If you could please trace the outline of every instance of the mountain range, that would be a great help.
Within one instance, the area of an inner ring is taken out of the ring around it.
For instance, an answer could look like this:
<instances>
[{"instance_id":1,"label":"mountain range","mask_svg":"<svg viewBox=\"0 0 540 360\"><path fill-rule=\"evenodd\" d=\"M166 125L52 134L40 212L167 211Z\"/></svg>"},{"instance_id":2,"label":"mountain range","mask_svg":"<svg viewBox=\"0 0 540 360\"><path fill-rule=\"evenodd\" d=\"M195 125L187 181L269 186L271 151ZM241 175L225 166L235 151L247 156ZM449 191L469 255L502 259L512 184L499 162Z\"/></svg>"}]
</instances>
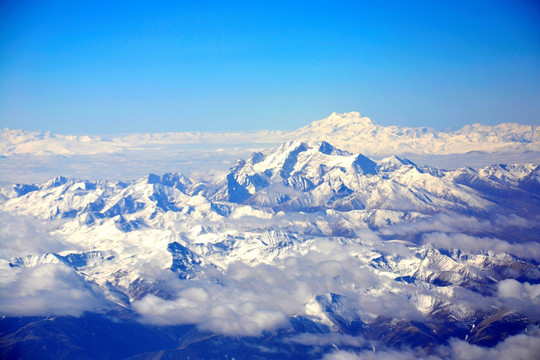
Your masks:
<instances>
[{"instance_id":1,"label":"mountain range","mask_svg":"<svg viewBox=\"0 0 540 360\"><path fill-rule=\"evenodd\" d=\"M521 151L539 145L537 128L507 124L494 127L470 126L449 135L429 130L380 126L356 113L336 114L287 135L295 138L237 161L225 174L207 181L177 173L150 174L134 181L83 180L59 176L43 183L9 185L0 189L0 216L2 224L0 259L0 353L3 358L121 358L144 359L193 358L218 359L407 358L501 358L508 353L532 356L540 350L540 243L540 164L503 164L447 170L418 164L401 156L372 157L392 149L443 153L467 144L485 149ZM371 149L361 154L358 148Z\"/></svg>"},{"instance_id":2,"label":"mountain range","mask_svg":"<svg viewBox=\"0 0 540 360\"><path fill-rule=\"evenodd\" d=\"M443 132L426 127L417 128L396 126L383 126L357 112L335 113L324 119L310 123L306 126L294 131L272 131L266 130L253 133L231 132L219 133L177 132L115 136L66 135L24 131L11 129L0 129L0 156L9 156L29 154L36 156L53 155L71 156L76 155L93 155L103 153L119 153L128 151L149 150L166 147L174 148L182 145L205 144L217 144L221 146L262 145L266 147L293 140L308 142L315 141L326 141L341 149L370 156L384 156L412 154L434 154L438 155L461 154L473 151L478 151L490 153L540 151L540 128L533 125L523 125L516 123L503 123L493 126L477 124L467 125L456 131Z\"/></svg>"}]
</instances>

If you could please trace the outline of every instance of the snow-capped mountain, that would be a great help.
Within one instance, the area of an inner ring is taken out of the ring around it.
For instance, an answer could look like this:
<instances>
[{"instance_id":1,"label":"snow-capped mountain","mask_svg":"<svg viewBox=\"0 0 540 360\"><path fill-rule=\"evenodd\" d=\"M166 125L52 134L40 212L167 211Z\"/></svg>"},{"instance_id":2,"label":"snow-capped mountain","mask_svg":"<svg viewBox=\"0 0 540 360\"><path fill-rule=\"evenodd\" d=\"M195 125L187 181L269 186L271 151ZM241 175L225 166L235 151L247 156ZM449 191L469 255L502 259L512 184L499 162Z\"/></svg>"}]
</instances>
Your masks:
<instances>
[{"instance_id":1,"label":"snow-capped mountain","mask_svg":"<svg viewBox=\"0 0 540 360\"><path fill-rule=\"evenodd\" d=\"M532 125L523 125L515 123L504 123L492 126L478 124L468 125L454 132L442 132L429 128L417 128L394 126L383 126L357 112L348 113L333 113L329 117L312 123L291 133L292 138L306 141L310 141L315 139L327 141L340 148L353 152L360 152L374 156L386 156L396 154L435 154L442 155L467 153L473 151L479 151L491 153L517 151L540 151L540 128Z\"/></svg>"},{"instance_id":2,"label":"snow-capped mountain","mask_svg":"<svg viewBox=\"0 0 540 360\"><path fill-rule=\"evenodd\" d=\"M218 358L209 348L221 349L219 354L247 358L302 358L306 353L318 358L335 348L358 350L412 346L434 351L454 337L469 344L493 346L539 321L540 251L537 235L540 231L540 166L533 164L503 165L445 170L417 164L395 155L379 160L340 149L325 141L313 142L289 141L274 149L255 153L247 160L239 160L225 176L210 183L188 178L181 174L149 175L132 182L87 181L58 177L41 184L16 184L2 189L0 209L3 220L0 301L4 336L0 340L5 358L24 348L28 332L39 331L54 340L68 328L82 334L84 327L118 328L107 319L120 319L125 334L144 333L162 347L149 344L123 352L122 357L152 358L160 351L161 356ZM47 344L72 357L82 354L77 349L95 346L79 340L85 336L68 337L68 347L50 339ZM14 317L27 316L16 325ZM377 126L362 120L362 126Z\"/></svg>"},{"instance_id":3,"label":"snow-capped mountain","mask_svg":"<svg viewBox=\"0 0 540 360\"><path fill-rule=\"evenodd\" d=\"M513 194L513 201L519 198L529 200L529 207L538 207L538 198L530 195L527 189L535 186L540 169L536 165L496 166L485 167L478 170L470 168L446 171L424 166L420 167L408 160L393 156L376 162L361 154L354 155L337 149L325 141L311 145L299 142L288 142L268 154L256 153L246 161L239 161L227 175L226 183L213 198L238 203L242 203L281 210L314 211L327 209L348 210L364 210L418 211L424 213L436 213L444 210L483 213L505 212L509 207L518 212L520 205L516 206L510 201L499 199L493 196L502 186L506 195Z\"/></svg>"}]
</instances>

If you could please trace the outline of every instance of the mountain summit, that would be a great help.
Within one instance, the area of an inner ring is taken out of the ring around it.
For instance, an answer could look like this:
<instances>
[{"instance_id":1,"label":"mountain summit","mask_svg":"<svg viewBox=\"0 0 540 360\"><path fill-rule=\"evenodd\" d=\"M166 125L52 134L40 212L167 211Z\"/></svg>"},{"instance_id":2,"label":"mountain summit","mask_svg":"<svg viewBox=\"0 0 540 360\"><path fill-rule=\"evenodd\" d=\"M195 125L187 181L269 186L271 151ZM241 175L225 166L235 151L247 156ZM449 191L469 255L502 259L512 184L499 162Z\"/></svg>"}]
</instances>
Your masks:
<instances>
[{"instance_id":1,"label":"mountain summit","mask_svg":"<svg viewBox=\"0 0 540 360\"><path fill-rule=\"evenodd\" d=\"M381 126L367 117L362 116L359 112L339 113L334 112L328 117L324 119L312 122L312 123L296 131L297 134L303 134L318 133L328 135L332 134L337 136L341 136L345 135L344 132L352 133L358 133L364 131L371 131Z\"/></svg>"}]
</instances>

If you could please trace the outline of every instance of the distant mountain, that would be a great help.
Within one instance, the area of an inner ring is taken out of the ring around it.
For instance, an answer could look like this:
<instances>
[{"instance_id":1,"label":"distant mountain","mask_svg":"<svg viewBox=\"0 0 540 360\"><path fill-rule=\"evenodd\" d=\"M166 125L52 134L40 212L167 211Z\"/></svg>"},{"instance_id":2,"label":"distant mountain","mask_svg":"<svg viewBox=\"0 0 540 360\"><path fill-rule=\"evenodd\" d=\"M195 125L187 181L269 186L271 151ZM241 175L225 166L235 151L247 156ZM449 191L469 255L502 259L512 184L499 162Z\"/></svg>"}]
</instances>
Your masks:
<instances>
[{"instance_id":1,"label":"distant mountain","mask_svg":"<svg viewBox=\"0 0 540 360\"><path fill-rule=\"evenodd\" d=\"M494 126L476 124L468 125L457 131L451 132L442 132L429 128L417 128L394 126L383 126L357 112L335 113L324 119L312 123L295 131L261 131L254 133L230 132L221 133L177 132L146 134L135 134L120 136L79 136L5 129L0 129L0 156L9 156L29 154L38 156L49 155L62 155L66 156L122 153L128 151L163 151L164 148L171 149L192 144L220 146L240 146L247 147L255 145L266 147L270 147L288 140L311 142L327 141L337 147L355 153L361 153L371 156L383 156L413 154L431 154L438 155L461 154L473 151L480 151L490 153L511 152L540 151L540 128L532 125L522 125L515 123L504 123Z\"/></svg>"},{"instance_id":2,"label":"distant mountain","mask_svg":"<svg viewBox=\"0 0 540 360\"><path fill-rule=\"evenodd\" d=\"M529 125L522 125L515 123L504 123L494 126L488 126L479 124L467 125L455 132L440 132L430 128L415 128L395 126L383 126L366 117L361 116L357 111L348 113L334 113L327 118L312 123L291 133L292 138L304 141L327 141L340 148L353 152L359 152L373 156L382 156L396 154L436 154L440 155L459 154L475 151L493 152L528 151L540 151L540 127Z\"/></svg>"}]
</instances>

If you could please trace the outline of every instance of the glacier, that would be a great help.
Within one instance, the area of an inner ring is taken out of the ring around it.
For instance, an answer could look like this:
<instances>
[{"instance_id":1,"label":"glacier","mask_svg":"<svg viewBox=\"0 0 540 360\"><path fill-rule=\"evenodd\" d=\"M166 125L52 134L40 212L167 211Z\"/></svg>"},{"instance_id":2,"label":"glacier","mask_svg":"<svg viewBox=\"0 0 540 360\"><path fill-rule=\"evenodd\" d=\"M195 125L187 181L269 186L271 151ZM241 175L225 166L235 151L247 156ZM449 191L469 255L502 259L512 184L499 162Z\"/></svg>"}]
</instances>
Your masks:
<instances>
[{"instance_id":1,"label":"glacier","mask_svg":"<svg viewBox=\"0 0 540 360\"><path fill-rule=\"evenodd\" d=\"M520 353L524 359L537 353L540 336L540 164L526 162L445 169L411 160L398 151L391 155L378 150L385 144L393 151L404 146L390 138L403 136L403 144L416 137L418 150L430 139L427 150L436 154L451 150L453 145L438 146L436 138L451 144L450 136L423 129L377 129L385 137L375 150L365 138L366 128L381 127L356 113L338 114L299 130L268 149L259 149L210 179L176 173L148 174L134 180L83 179L59 176L43 182L7 184L0 189L1 248L0 253L0 352L4 358L195 358L278 359L415 357L436 359L463 358L464 352L497 358ZM475 125L451 135L497 151L533 151L539 142L536 128L508 125L491 128ZM358 127L359 142L343 136L349 126ZM103 140L83 138L86 143Z\"/></svg>"}]
</instances>

